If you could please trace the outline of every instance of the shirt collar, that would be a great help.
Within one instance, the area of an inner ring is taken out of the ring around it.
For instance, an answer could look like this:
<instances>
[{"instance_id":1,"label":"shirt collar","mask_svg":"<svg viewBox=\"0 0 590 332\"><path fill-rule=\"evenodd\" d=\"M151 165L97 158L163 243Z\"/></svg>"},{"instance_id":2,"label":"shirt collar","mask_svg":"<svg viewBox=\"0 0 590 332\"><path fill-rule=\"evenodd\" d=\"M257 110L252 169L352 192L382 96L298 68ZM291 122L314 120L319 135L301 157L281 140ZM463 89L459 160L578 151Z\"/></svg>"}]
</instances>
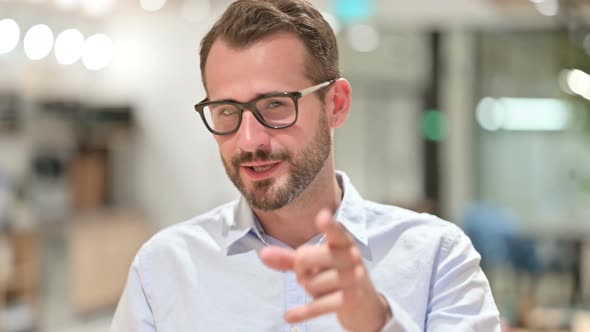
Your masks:
<instances>
[{"instance_id":1,"label":"shirt collar","mask_svg":"<svg viewBox=\"0 0 590 332\"><path fill-rule=\"evenodd\" d=\"M256 217L254 213L243 196L242 196L238 202L234 209L233 218L227 218L226 221L228 229L223 242L224 249L226 250L228 255L232 255L253 249L255 248L248 248L243 246L242 240L248 236L250 232L255 232L259 238L261 243L263 244L263 238L259 231L263 228L256 227Z\"/></svg>"},{"instance_id":2,"label":"shirt collar","mask_svg":"<svg viewBox=\"0 0 590 332\"><path fill-rule=\"evenodd\" d=\"M262 247L266 244L264 232L254 213L244 197L241 197L234 211L234 218L230 218L226 219L228 231L223 242L227 255L232 255L242 253ZM342 201L335 214L335 219L341 223L354 238L364 258L368 260L372 259L371 252L369 246L365 215L363 207L364 203L363 199L354 187L345 173L340 171L336 171L336 175L338 183L343 193Z\"/></svg>"},{"instance_id":3,"label":"shirt collar","mask_svg":"<svg viewBox=\"0 0 590 332\"><path fill-rule=\"evenodd\" d=\"M335 213L334 218L342 224L354 238L364 258L370 261L372 260L371 250L370 250L368 238L365 204L364 200L353 185L348 177L344 172L336 171L337 179L343 193L343 197L340 205Z\"/></svg>"}]
</instances>

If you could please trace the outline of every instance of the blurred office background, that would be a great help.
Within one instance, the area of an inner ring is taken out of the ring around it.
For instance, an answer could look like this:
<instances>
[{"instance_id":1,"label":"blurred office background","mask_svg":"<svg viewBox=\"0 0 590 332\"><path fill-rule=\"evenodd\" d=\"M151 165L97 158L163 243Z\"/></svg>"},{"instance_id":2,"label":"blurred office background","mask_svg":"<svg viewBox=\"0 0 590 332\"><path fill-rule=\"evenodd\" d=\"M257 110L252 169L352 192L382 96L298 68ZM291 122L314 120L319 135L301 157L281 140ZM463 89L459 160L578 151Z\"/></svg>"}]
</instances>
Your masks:
<instances>
[{"instance_id":1,"label":"blurred office background","mask_svg":"<svg viewBox=\"0 0 590 332\"><path fill-rule=\"evenodd\" d=\"M347 172L365 198L437 214L464 228L482 255L482 265L490 280L506 331L590 331L590 2L585 0L315 0L339 37L342 71L353 85L353 109L347 124L336 132L337 167ZM225 176L215 143L191 107L205 96L200 80L198 50L200 40L230 0L0 0L0 331L105 331L124 284L129 263L138 248L153 232L191 217L238 196Z\"/></svg>"}]
</instances>

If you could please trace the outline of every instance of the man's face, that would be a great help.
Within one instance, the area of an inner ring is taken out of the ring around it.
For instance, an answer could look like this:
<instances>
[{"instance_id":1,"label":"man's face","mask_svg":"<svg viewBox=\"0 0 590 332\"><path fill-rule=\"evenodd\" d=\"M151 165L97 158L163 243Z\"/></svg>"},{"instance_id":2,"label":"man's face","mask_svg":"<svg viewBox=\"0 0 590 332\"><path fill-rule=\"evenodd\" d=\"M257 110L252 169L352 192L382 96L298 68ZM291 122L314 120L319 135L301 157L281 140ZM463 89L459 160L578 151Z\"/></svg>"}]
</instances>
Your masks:
<instances>
[{"instance_id":1,"label":"man's face","mask_svg":"<svg viewBox=\"0 0 590 332\"><path fill-rule=\"evenodd\" d=\"M331 138L329 120L322 103L316 95L312 94L299 99L299 117L294 126L283 129L271 129L261 125L249 110L244 111L242 123L237 133L226 136L215 136L220 148L221 156L228 176L254 209L267 211L281 208L290 202L306 189L323 167L331 151ZM213 101L227 99L246 102L265 94L276 92L297 91L315 84L304 76L305 61L307 54L303 44L294 34L281 33L270 36L244 49L233 49L221 39L215 41L209 54L205 70L209 99Z\"/></svg>"}]
</instances>

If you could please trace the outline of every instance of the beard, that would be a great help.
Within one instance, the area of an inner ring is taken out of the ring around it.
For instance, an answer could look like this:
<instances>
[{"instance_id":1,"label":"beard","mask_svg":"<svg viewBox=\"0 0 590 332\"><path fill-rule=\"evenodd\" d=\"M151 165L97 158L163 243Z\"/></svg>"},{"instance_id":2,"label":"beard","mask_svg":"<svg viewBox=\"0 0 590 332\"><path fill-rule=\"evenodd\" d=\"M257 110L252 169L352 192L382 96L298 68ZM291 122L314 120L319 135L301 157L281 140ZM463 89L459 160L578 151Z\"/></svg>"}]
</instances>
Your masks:
<instances>
[{"instance_id":1,"label":"beard","mask_svg":"<svg viewBox=\"0 0 590 332\"><path fill-rule=\"evenodd\" d=\"M253 209L264 211L280 209L295 199L307 188L320 172L330 154L331 148L331 137L326 114L322 107L318 129L315 133L310 143L299 152L295 154L283 149L276 151L257 150L253 152L243 152L233 157L229 161L222 157L223 163L228 176ZM240 174L240 164L253 161L281 161L289 163L291 171L287 175L286 182L282 185L274 178L252 182L252 188L247 188Z\"/></svg>"}]
</instances>

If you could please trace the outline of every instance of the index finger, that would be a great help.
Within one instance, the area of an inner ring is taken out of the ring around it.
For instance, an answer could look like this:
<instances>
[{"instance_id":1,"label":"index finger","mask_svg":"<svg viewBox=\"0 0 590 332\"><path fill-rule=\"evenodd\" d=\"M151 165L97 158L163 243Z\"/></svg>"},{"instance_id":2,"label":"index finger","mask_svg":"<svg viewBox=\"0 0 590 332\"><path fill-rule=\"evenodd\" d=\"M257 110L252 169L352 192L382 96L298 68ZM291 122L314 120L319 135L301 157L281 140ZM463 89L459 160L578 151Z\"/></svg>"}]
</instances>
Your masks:
<instances>
[{"instance_id":1,"label":"index finger","mask_svg":"<svg viewBox=\"0 0 590 332\"><path fill-rule=\"evenodd\" d=\"M348 247L354 244L353 240L346 230L341 224L334 220L331 214L328 209L322 209L316 217L316 225L321 232L325 233L326 236L327 244L333 247Z\"/></svg>"}]
</instances>

